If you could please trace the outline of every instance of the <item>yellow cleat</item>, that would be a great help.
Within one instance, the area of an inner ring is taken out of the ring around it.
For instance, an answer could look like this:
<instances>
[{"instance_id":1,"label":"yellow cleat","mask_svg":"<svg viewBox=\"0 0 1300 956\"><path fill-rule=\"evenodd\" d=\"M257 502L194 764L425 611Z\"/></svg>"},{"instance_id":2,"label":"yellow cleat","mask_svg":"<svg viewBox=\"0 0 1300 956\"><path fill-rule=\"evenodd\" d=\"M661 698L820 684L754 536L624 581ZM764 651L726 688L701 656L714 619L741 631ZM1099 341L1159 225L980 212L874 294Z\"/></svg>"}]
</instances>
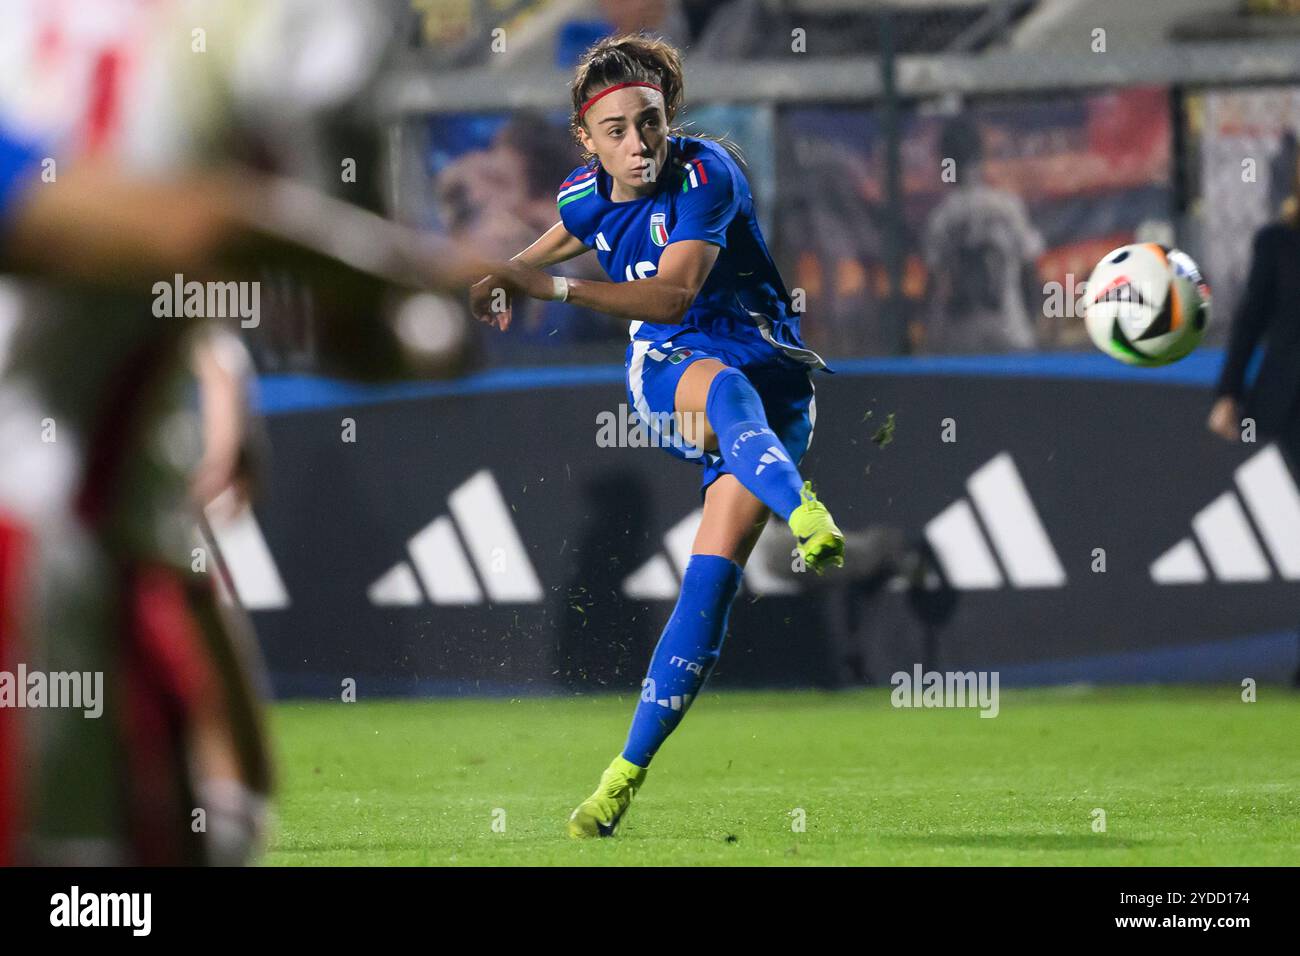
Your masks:
<instances>
[{"instance_id":1,"label":"yellow cleat","mask_svg":"<svg viewBox=\"0 0 1300 956\"><path fill-rule=\"evenodd\" d=\"M811 482L806 481L801 492L801 503L791 514L788 522L795 536L797 549L806 567L813 570L820 575L827 566L842 567L844 562L844 536L833 520L825 505L818 501L812 490Z\"/></svg>"},{"instance_id":2,"label":"yellow cleat","mask_svg":"<svg viewBox=\"0 0 1300 956\"><path fill-rule=\"evenodd\" d=\"M604 772L594 793L579 805L572 813L567 824L568 835L574 838L607 837L611 836L645 778L647 769L631 763L619 755Z\"/></svg>"}]
</instances>

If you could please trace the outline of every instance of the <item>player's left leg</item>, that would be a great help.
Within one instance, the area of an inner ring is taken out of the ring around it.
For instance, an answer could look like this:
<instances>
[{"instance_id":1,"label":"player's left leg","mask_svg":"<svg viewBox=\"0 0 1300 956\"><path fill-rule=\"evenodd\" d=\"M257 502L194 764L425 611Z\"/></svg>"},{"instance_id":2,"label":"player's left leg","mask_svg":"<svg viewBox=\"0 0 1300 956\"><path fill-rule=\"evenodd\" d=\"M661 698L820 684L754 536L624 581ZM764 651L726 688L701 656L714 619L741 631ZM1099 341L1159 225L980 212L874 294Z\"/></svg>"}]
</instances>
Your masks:
<instances>
[{"instance_id":1,"label":"player's left leg","mask_svg":"<svg viewBox=\"0 0 1300 956\"><path fill-rule=\"evenodd\" d=\"M701 448L715 452L741 484L789 524L806 566L820 574L827 565L843 565L843 537L824 504L818 500L799 472L797 456L770 423L764 399L746 373L711 358L693 363L682 374L676 390L676 406L683 435ZM768 393L775 402L793 397L783 394Z\"/></svg>"},{"instance_id":2,"label":"player's left leg","mask_svg":"<svg viewBox=\"0 0 1300 956\"><path fill-rule=\"evenodd\" d=\"M611 836L644 779L652 757L680 722L706 682L718 658L725 635L730 608L739 589L743 567L766 522L769 509L730 474L722 474L706 490L703 515L681 585L678 601L654 651L624 749L605 771L595 792L574 811L567 826L572 837Z\"/></svg>"}]
</instances>

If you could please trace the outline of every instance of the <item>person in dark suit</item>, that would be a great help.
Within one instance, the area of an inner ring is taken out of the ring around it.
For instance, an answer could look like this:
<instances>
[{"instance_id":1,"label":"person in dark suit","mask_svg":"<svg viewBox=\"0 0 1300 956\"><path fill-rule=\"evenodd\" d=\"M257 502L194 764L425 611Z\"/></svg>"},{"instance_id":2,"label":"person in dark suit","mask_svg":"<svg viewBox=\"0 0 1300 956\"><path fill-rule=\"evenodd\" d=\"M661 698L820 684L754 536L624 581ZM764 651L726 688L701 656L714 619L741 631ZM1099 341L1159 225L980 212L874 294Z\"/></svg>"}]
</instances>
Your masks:
<instances>
[{"instance_id":1,"label":"person in dark suit","mask_svg":"<svg viewBox=\"0 0 1300 956\"><path fill-rule=\"evenodd\" d=\"M1300 475L1300 163L1295 163L1292 193L1282 204L1280 219L1264 226L1255 235L1248 281L1232 325L1226 356L1216 388L1216 397L1206 424L1212 432L1230 441L1241 441L1246 420L1254 419L1256 441L1276 440L1295 475ZM1246 386L1246 373L1257 347L1264 342L1264 352L1254 382ZM1300 687L1300 667L1292 682Z\"/></svg>"},{"instance_id":2,"label":"person in dark suit","mask_svg":"<svg viewBox=\"0 0 1300 956\"><path fill-rule=\"evenodd\" d=\"M1254 239L1252 258L1246 290L1233 321L1226 358L1216 387L1216 398L1207 423L1210 430L1230 441L1241 441L1244 418L1253 419L1259 439L1277 438L1294 466L1300 465L1300 182L1297 191L1283 205L1282 218L1259 229ZM1266 343L1258 375L1248 388L1245 382L1247 368L1259 343Z\"/></svg>"}]
</instances>

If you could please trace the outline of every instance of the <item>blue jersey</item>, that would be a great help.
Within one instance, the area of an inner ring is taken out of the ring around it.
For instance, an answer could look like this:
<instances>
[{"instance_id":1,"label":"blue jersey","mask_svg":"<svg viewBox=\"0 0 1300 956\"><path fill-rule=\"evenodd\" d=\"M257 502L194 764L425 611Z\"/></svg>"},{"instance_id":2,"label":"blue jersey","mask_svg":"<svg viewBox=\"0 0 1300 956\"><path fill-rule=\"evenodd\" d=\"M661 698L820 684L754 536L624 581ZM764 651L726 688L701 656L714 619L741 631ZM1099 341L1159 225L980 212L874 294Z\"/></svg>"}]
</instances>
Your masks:
<instances>
[{"instance_id":1,"label":"blue jersey","mask_svg":"<svg viewBox=\"0 0 1300 956\"><path fill-rule=\"evenodd\" d=\"M610 200L611 177L601 168L581 167L573 171L562 185L556 201L566 230L594 250L604 271L615 283L653 277L664 249L674 241L704 240L720 247L719 256L681 324L630 323L632 341L665 342L692 326L713 340L724 341L751 353L774 350L812 368L826 368L825 361L804 346L796 313L759 228L748 181L732 156L716 142L693 137L673 136L670 140L667 168L652 194L618 203Z\"/></svg>"}]
</instances>

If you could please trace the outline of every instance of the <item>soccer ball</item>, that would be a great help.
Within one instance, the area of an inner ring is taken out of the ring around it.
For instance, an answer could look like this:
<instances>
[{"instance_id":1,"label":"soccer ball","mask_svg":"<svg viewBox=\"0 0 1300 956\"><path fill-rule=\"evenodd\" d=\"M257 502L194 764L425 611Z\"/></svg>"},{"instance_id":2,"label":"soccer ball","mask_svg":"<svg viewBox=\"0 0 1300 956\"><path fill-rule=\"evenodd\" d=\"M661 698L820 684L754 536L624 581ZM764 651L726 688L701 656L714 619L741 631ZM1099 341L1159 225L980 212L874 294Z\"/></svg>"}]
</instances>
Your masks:
<instances>
[{"instance_id":1,"label":"soccer ball","mask_svg":"<svg viewBox=\"0 0 1300 956\"><path fill-rule=\"evenodd\" d=\"M1128 364L1146 366L1163 365L1185 357L1202 341L1210 316L1210 291L1195 262L1184 252L1154 243L1136 243L1114 249L1099 262L1088 280L1085 296L1085 321L1090 336L1100 350Z\"/></svg>"}]
</instances>

